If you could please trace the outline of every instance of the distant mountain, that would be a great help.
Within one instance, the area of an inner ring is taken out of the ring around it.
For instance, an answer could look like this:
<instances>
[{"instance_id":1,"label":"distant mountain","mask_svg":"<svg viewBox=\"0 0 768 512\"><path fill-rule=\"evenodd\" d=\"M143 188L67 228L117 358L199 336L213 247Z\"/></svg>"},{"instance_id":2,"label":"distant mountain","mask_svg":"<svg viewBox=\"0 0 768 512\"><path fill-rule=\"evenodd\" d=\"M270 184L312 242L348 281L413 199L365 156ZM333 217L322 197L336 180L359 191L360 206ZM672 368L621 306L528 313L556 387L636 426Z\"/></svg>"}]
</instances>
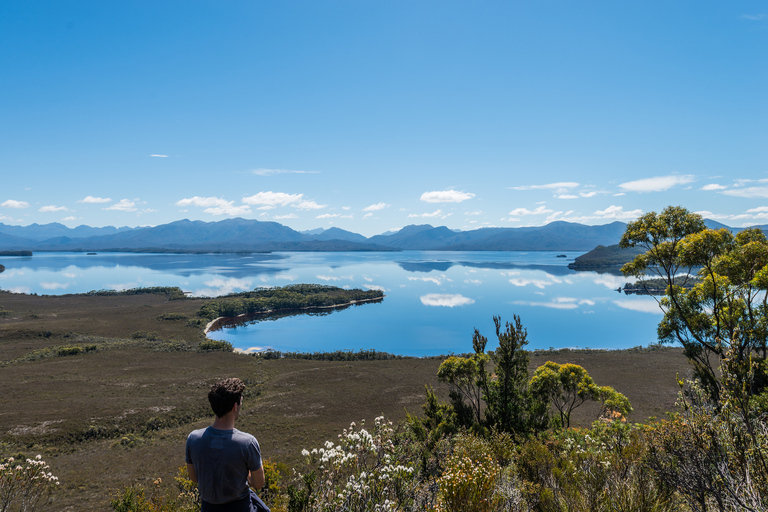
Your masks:
<instances>
[{"instance_id":1,"label":"distant mountain","mask_svg":"<svg viewBox=\"0 0 768 512\"><path fill-rule=\"evenodd\" d=\"M303 234L307 234L318 240L323 240L327 241L334 240L348 241L360 243L369 243L368 239L362 235L347 231L339 228L334 227L318 232L314 229L313 232L306 232Z\"/></svg>"},{"instance_id":2,"label":"distant mountain","mask_svg":"<svg viewBox=\"0 0 768 512\"><path fill-rule=\"evenodd\" d=\"M35 240L44 240L58 237L81 238L113 234L124 231L129 231L137 228L122 227L120 228L109 226L98 228L82 225L75 228L69 228L59 223L52 223L41 225L36 223L26 226L13 226L0 223L0 233L2 233Z\"/></svg>"},{"instance_id":3,"label":"distant mountain","mask_svg":"<svg viewBox=\"0 0 768 512\"><path fill-rule=\"evenodd\" d=\"M624 232L626 225L618 222L600 226L588 226L580 224L564 222L554 222L544 226L517 228L484 228L470 231L456 232L444 227L433 227L429 225L408 226L397 232L389 235L380 235L369 238L371 242L401 249L426 250L496 250L500 251L523 250L588 250L598 245L616 243Z\"/></svg>"},{"instance_id":4,"label":"distant mountain","mask_svg":"<svg viewBox=\"0 0 768 512\"><path fill-rule=\"evenodd\" d=\"M154 227L124 228L91 228L83 225L72 229L56 223L44 225L16 226L0 225L0 250L67 251L201 251L205 252L222 251L381 251L404 250L528 251L539 250L566 251L589 251L598 246L608 247L617 244L627 225L619 222L596 226L558 221L543 226L515 228L484 228L467 231L454 231L444 226L414 225L368 238L339 228L333 228L302 233L275 222L264 222L251 219L233 218L212 222L181 220ZM710 227L728 227L713 221L706 221Z\"/></svg>"}]
</instances>

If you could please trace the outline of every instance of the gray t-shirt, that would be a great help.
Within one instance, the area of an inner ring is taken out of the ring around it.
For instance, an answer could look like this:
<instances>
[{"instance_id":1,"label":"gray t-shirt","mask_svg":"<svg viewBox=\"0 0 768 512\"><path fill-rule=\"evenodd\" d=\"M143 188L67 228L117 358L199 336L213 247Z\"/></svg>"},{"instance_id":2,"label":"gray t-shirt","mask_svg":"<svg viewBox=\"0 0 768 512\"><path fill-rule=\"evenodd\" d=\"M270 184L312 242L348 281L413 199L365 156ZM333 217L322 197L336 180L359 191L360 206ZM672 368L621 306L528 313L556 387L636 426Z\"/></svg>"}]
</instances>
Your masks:
<instances>
[{"instance_id":1,"label":"gray t-shirt","mask_svg":"<svg viewBox=\"0 0 768 512\"><path fill-rule=\"evenodd\" d=\"M221 430L209 427L197 430L189 434L186 445L186 462L193 464L198 482L198 487L202 500L212 504L223 504L246 496L250 493L247 481L248 472L257 470L262 467L262 462L259 445L254 436L236 429Z\"/></svg>"}]
</instances>

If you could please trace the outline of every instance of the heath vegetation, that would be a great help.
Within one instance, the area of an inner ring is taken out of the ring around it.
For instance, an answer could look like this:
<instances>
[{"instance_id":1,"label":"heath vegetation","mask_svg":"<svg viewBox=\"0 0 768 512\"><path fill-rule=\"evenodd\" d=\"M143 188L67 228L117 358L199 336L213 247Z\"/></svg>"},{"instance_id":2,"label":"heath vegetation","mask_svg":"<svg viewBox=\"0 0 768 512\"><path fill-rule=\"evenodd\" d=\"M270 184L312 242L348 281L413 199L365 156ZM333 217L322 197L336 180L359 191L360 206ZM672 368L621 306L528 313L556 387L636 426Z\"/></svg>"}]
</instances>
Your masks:
<instances>
[{"instance_id":1,"label":"heath vegetation","mask_svg":"<svg viewBox=\"0 0 768 512\"><path fill-rule=\"evenodd\" d=\"M665 296L657 298L665 316L659 326L659 340L683 349L654 346L624 351L527 351L527 332L517 315L507 322L495 316L497 349L487 350L487 338L475 329L466 354L440 358L402 358L370 351L306 355L281 354L239 355L223 344L211 345L192 318L206 319L241 310L223 300L224 307L165 291L42 297L0 293L4 314L0 319L4 396L0 398L0 453L6 460L21 452L41 453L61 483L39 492L38 510L197 511L196 491L182 469L185 434L211 421L204 393L211 381L236 374L248 382L241 427L259 437L265 457L266 485L261 494L274 511L583 511L768 510L768 407L766 353L768 330L768 242L760 231L746 230L736 234L705 229L701 218L677 207L630 222L621 245L643 249L623 270L628 276L661 278L666 284ZM240 297L244 305L264 297Z\"/></svg>"}]
</instances>

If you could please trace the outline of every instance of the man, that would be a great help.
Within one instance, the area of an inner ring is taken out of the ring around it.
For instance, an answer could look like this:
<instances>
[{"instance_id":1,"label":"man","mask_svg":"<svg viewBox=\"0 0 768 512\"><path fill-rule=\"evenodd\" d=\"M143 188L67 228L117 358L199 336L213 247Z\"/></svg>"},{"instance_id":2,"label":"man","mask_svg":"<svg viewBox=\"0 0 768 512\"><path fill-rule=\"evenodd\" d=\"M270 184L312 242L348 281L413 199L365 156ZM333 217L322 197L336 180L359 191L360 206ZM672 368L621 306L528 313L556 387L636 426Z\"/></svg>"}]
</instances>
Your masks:
<instances>
[{"instance_id":1,"label":"man","mask_svg":"<svg viewBox=\"0 0 768 512\"><path fill-rule=\"evenodd\" d=\"M201 512L269 512L268 508L248 486L259 489L265 484L265 479L259 444L254 436L233 428L242 408L242 393L245 387L244 383L238 378L229 378L212 385L207 397L216 416L212 426L194 431L188 435L186 446L186 462L190 479L197 484L202 501Z\"/></svg>"}]
</instances>

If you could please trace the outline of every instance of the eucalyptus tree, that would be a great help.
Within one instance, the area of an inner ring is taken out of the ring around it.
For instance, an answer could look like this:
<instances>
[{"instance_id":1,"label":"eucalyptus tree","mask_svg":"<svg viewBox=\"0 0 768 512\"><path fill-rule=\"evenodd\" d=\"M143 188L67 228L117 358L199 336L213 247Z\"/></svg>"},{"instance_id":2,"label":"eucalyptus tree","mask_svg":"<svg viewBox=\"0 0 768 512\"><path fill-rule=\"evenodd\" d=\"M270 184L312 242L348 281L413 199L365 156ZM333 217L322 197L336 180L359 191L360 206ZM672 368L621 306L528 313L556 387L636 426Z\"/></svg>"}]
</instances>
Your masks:
<instances>
[{"instance_id":1,"label":"eucalyptus tree","mask_svg":"<svg viewBox=\"0 0 768 512\"><path fill-rule=\"evenodd\" d=\"M679 342L693 365L695 376L715 400L719 400L723 384L719 376L719 368L728 351L736 363L744 362L754 369L750 393L757 394L766 387L766 341L768 337L768 241L760 228L746 229L734 235L727 229L707 229L701 216L680 207L667 207L659 214L651 212L628 224L620 243L623 248L639 246L647 251L622 267L623 274L641 279L649 275L661 277L667 284L665 296L658 300L664 316L658 327L658 339L664 343ZM691 287L687 282L695 273L700 281Z\"/></svg>"}]
</instances>

